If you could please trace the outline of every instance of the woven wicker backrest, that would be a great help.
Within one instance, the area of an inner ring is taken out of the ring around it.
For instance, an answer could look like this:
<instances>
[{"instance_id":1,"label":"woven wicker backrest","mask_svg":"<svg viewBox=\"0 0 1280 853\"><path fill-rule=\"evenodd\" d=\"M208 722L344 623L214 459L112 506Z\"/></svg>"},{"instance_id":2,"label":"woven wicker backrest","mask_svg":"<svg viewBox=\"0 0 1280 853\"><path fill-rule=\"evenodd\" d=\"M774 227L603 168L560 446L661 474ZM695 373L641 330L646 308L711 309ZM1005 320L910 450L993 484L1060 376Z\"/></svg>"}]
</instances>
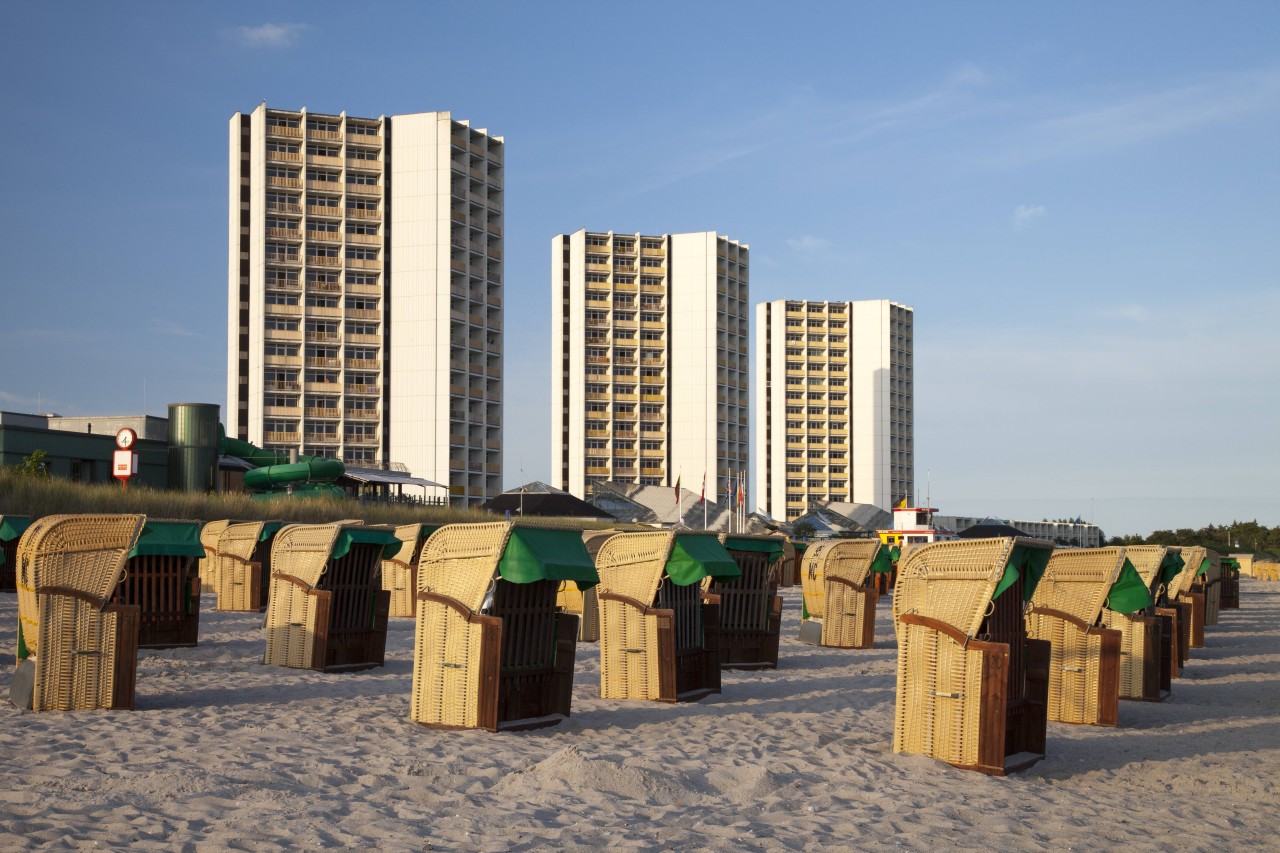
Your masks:
<instances>
[{"instance_id":1,"label":"woven wicker backrest","mask_svg":"<svg viewBox=\"0 0 1280 853\"><path fill-rule=\"evenodd\" d=\"M259 521L228 524L218 535L216 549L219 555L227 555L234 556L246 561L251 558L258 544L265 522Z\"/></svg>"},{"instance_id":2,"label":"woven wicker backrest","mask_svg":"<svg viewBox=\"0 0 1280 853\"><path fill-rule=\"evenodd\" d=\"M1018 538L990 538L923 543L904 551L900 558L893 605L895 622L900 615L908 612L940 620L957 628L970 637L975 636L987 611L990 601Z\"/></svg>"},{"instance_id":3,"label":"woven wicker backrest","mask_svg":"<svg viewBox=\"0 0 1280 853\"><path fill-rule=\"evenodd\" d=\"M22 534L17 553L16 579L19 601L19 615L24 641L32 654L37 652L39 609L37 595L42 588L65 587L87 594L105 606L121 578L128 552L133 548L145 522L145 515L125 515L50 515L37 520Z\"/></svg>"},{"instance_id":4,"label":"woven wicker backrest","mask_svg":"<svg viewBox=\"0 0 1280 853\"><path fill-rule=\"evenodd\" d=\"M1201 546L1183 546L1181 550L1181 556L1184 561L1184 569L1172 580L1168 595L1172 598L1189 592L1201 564L1207 556L1207 549Z\"/></svg>"},{"instance_id":5,"label":"woven wicker backrest","mask_svg":"<svg viewBox=\"0 0 1280 853\"><path fill-rule=\"evenodd\" d=\"M317 586L326 568L339 532L345 524L340 523L325 524L293 524L283 527L273 539L271 554L271 574L285 574L295 577L313 587Z\"/></svg>"},{"instance_id":6,"label":"woven wicker backrest","mask_svg":"<svg viewBox=\"0 0 1280 853\"><path fill-rule=\"evenodd\" d=\"M608 529L602 530L584 530L582 534L583 541L588 553L594 561L600 549L607 540L613 536L617 535L620 531Z\"/></svg>"},{"instance_id":7,"label":"woven wicker backrest","mask_svg":"<svg viewBox=\"0 0 1280 853\"><path fill-rule=\"evenodd\" d=\"M487 591L495 576L513 526L510 522L468 524L448 524L435 531L423 546L419 560L418 590L445 595L460 602L473 611L479 611Z\"/></svg>"},{"instance_id":8,"label":"woven wicker backrest","mask_svg":"<svg viewBox=\"0 0 1280 853\"><path fill-rule=\"evenodd\" d=\"M1080 549L1056 549L1050 557L1044 574L1034 592L1032 599L1033 608L1048 608L1061 611L1076 617L1091 625L1095 623L1105 603L1106 599L1124 564L1126 551L1122 546Z\"/></svg>"},{"instance_id":9,"label":"woven wicker backrest","mask_svg":"<svg viewBox=\"0 0 1280 853\"><path fill-rule=\"evenodd\" d=\"M860 586L865 584L871 565L880 546L879 540L831 540L811 545L805 552L801 569L801 579L806 609L810 616L821 619L825 614L825 581L827 577L838 577Z\"/></svg>"},{"instance_id":10,"label":"woven wicker backrest","mask_svg":"<svg viewBox=\"0 0 1280 853\"><path fill-rule=\"evenodd\" d=\"M200 540L202 545L206 550L206 554L217 550L219 537L233 521L224 519L211 521L203 525L200 532ZM205 557L201 561L201 568L205 569Z\"/></svg>"},{"instance_id":11,"label":"woven wicker backrest","mask_svg":"<svg viewBox=\"0 0 1280 853\"><path fill-rule=\"evenodd\" d=\"M596 566L600 579L599 590L628 596L646 604L653 602L665 573L666 564L673 547L675 535L671 530L650 532L620 533L607 539L596 554Z\"/></svg>"},{"instance_id":12,"label":"woven wicker backrest","mask_svg":"<svg viewBox=\"0 0 1280 853\"><path fill-rule=\"evenodd\" d=\"M394 559L407 564L411 563L418 545L422 527L422 523L413 523L395 527L394 533L401 542L401 547L391 559Z\"/></svg>"},{"instance_id":13,"label":"woven wicker backrest","mask_svg":"<svg viewBox=\"0 0 1280 853\"><path fill-rule=\"evenodd\" d=\"M1161 545L1140 545L1127 547L1125 554L1149 589L1156 583L1159 570L1168 549Z\"/></svg>"}]
</instances>

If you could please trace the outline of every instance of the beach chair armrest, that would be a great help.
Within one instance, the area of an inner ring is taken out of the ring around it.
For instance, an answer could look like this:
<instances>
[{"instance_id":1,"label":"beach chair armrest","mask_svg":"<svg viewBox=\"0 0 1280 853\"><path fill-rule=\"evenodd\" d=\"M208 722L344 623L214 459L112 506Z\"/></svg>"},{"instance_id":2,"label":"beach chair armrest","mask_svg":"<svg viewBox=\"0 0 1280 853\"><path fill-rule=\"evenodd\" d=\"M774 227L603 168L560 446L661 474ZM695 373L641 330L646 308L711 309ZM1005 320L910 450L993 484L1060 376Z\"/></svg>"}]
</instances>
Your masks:
<instances>
[{"instance_id":1,"label":"beach chair armrest","mask_svg":"<svg viewBox=\"0 0 1280 853\"><path fill-rule=\"evenodd\" d=\"M912 613L906 613L899 616L899 622L904 624L921 626L937 632L947 637L963 648L967 648L976 641L954 626L940 620Z\"/></svg>"}]
</instances>

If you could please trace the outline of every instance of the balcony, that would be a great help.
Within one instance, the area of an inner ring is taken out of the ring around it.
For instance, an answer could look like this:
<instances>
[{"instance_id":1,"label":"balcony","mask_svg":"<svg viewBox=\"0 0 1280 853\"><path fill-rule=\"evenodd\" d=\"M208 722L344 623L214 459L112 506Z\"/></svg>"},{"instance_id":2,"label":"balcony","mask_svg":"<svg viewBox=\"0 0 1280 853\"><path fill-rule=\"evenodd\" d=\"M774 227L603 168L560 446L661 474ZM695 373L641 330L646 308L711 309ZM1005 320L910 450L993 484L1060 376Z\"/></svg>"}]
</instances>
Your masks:
<instances>
[{"instance_id":1,"label":"balcony","mask_svg":"<svg viewBox=\"0 0 1280 853\"><path fill-rule=\"evenodd\" d=\"M301 435L297 432L265 432L263 441L268 442L286 444L298 444Z\"/></svg>"},{"instance_id":2,"label":"balcony","mask_svg":"<svg viewBox=\"0 0 1280 853\"><path fill-rule=\"evenodd\" d=\"M300 215L302 211L301 205L278 202L268 202L265 206L266 211L290 214Z\"/></svg>"},{"instance_id":3,"label":"balcony","mask_svg":"<svg viewBox=\"0 0 1280 853\"><path fill-rule=\"evenodd\" d=\"M325 382L309 381L304 383L304 389L309 392L333 394L337 393L339 389L339 384L332 382Z\"/></svg>"},{"instance_id":4,"label":"balcony","mask_svg":"<svg viewBox=\"0 0 1280 853\"><path fill-rule=\"evenodd\" d=\"M300 383L296 382L287 381L269 380L264 383L264 390L269 391L277 391L298 392L302 389Z\"/></svg>"},{"instance_id":5,"label":"balcony","mask_svg":"<svg viewBox=\"0 0 1280 853\"><path fill-rule=\"evenodd\" d=\"M377 234L372 234L352 233L348 232L346 236L347 243L374 244L380 244L382 240L381 236Z\"/></svg>"},{"instance_id":6,"label":"balcony","mask_svg":"<svg viewBox=\"0 0 1280 853\"><path fill-rule=\"evenodd\" d=\"M376 220L382 220L381 211L377 209L366 209L360 208L348 207L345 209L347 218L355 219Z\"/></svg>"},{"instance_id":7,"label":"balcony","mask_svg":"<svg viewBox=\"0 0 1280 853\"><path fill-rule=\"evenodd\" d=\"M349 369L370 370L374 370L379 369L381 363L377 360L359 359L347 359L344 366Z\"/></svg>"},{"instance_id":8,"label":"balcony","mask_svg":"<svg viewBox=\"0 0 1280 853\"><path fill-rule=\"evenodd\" d=\"M294 240L301 240L301 232L295 228L286 228L272 227L266 229L266 237L271 238Z\"/></svg>"},{"instance_id":9,"label":"balcony","mask_svg":"<svg viewBox=\"0 0 1280 853\"><path fill-rule=\"evenodd\" d=\"M338 318L342 316L342 308L335 306L307 305L307 313L309 316Z\"/></svg>"},{"instance_id":10,"label":"balcony","mask_svg":"<svg viewBox=\"0 0 1280 853\"><path fill-rule=\"evenodd\" d=\"M352 434L346 434L343 441L347 444L358 445L375 445L379 442L375 435Z\"/></svg>"},{"instance_id":11,"label":"balcony","mask_svg":"<svg viewBox=\"0 0 1280 853\"><path fill-rule=\"evenodd\" d=\"M346 317L352 319L365 319L372 320L381 319L381 315L380 311L373 309L347 308L346 311Z\"/></svg>"},{"instance_id":12,"label":"balcony","mask_svg":"<svg viewBox=\"0 0 1280 853\"><path fill-rule=\"evenodd\" d=\"M342 168L342 159L338 157L308 154L307 159L307 164L312 165L338 168Z\"/></svg>"},{"instance_id":13,"label":"balcony","mask_svg":"<svg viewBox=\"0 0 1280 853\"><path fill-rule=\"evenodd\" d=\"M376 172L380 172L383 166L382 162L376 159L348 158L346 161L346 168L352 169Z\"/></svg>"},{"instance_id":14,"label":"balcony","mask_svg":"<svg viewBox=\"0 0 1280 853\"><path fill-rule=\"evenodd\" d=\"M307 234L307 241L312 242L342 243L342 236L341 232L333 231L318 231L310 230L306 232Z\"/></svg>"},{"instance_id":15,"label":"balcony","mask_svg":"<svg viewBox=\"0 0 1280 853\"><path fill-rule=\"evenodd\" d=\"M335 368L340 367L340 359L331 357L320 357L310 356L305 359L306 366L311 367L322 367Z\"/></svg>"},{"instance_id":16,"label":"balcony","mask_svg":"<svg viewBox=\"0 0 1280 853\"><path fill-rule=\"evenodd\" d=\"M334 433L316 432L318 433L305 433L305 441L310 444L337 444L339 440L338 435Z\"/></svg>"},{"instance_id":17,"label":"balcony","mask_svg":"<svg viewBox=\"0 0 1280 853\"><path fill-rule=\"evenodd\" d=\"M332 267L340 267L342 262L342 258L317 255L307 255L306 262L310 265Z\"/></svg>"},{"instance_id":18,"label":"balcony","mask_svg":"<svg viewBox=\"0 0 1280 853\"><path fill-rule=\"evenodd\" d=\"M331 193L341 193L342 184L338 181L306 180L306 189L309 191L317 191Z\"/></svg>"},{"instance_id":19,"label":"balcony","mask_svg":"<svg viewBox=\"0 0 1280 853\"><path fill-rule=\"evenodd\" d=\"M334 331L321 331L309 329L305 332L307 341L328 342L341 342L341 333Z\"/></svg>"},{"instance_id":20,"label":"balcony","mask_svg":"<svg viewBox=\"0 0 1280 853\"><path fill-rule=\"evenodd\" d=\"M309 418L336 419L340 417L340 410L336 408L328 408L310 407L305 409L305 416Z\"/></svg>"},{"instance_id":21,"label":"balcony","mask_svg":"<svg viewBox=\"0 0 1280 853\"><path fill-rule=\"evenodd\" d=\"M275 341L301 341L301 332L297 329L287 330L289 329L273 329L269 328L265 330L265 339Z\"/></svg>"},{"instance_id":22,"label":"balcony","mask_svg":"<svg viewBox=\"0 0 1280 853\"><path fill-rule=\"evenodd\" d=\"M380 414L377 410L367 409L345 409L344 414L345 418L349 420L379 420Z\"/></svg>"},{"instance_id":23,"label":"balcony","mask_svg":"<svg viewBox=\"0 0 1280 853\"><path fill-rule=\"evenodd\" d=\"M324 217L329 218L342 218L342 208L335 205L307 205L307 212L308 216Z\"/></svg>"},{"instance_id":24,"label":"balcony","mask_svg":"<svg viewBox=\"0 0 1280 853\"><path fill-rule=\"evenodd\" d=\"M307 281L307 291L319 292L334 293L341 292L341 286L339 282L321 281Z\"/></svg>"},{"instance_id":25,"label":"balcony","mask_svg":"<svg viewBox=\"0 0 1280 853\"><path fill-rule=\"evenodd\" d=\"M349 333L346 337L346 342L356 344L381 344L381 336L374 334L355 334Z\"/></svg>"},{"instance_id":26,"label":"balcony","mask_svg":"<svg viewBox=\"0 0 1280 853\"><path fill-rule=\"evenodd\" d=\"M345 393L349 395L374 396L379 395L380 389L379 385L361 384L349 384L344 386Z\"/></svg>"},{"instance_id":27,"label":"balcony","mask_svg":"<svg viewBox=\"0 0 1280 853\"><path fill-rule=\"evenodd\" d=\"M370 284L366 283L348 282L346 286L349 293L358 294L380 295L382 289L380 284L376 283Z\"/></svg>"},{"instance_id":28,"label":"balcony","mask_svg":"<svg viewBox=\"0 0 1280 853\"><path fill-rule=\"evenodd\" d=\"M266 135L271 136L285 138L302 138L302 131L300 127L294 127L268 124L266 127Z\"/></svg>"},{"instance_id":29,"label":"balcony","mask_svg":"<svg viewBox=\"0 0 1280 853\"><path fill-rule=\"evenodd\" d=\"M319 130L308 127L306 135L306 139L321 141L333 141L338 142L342 141L342 135L339 131Z\"/></svg>"},{"instance_id":30,"label":"balcony","mask_svg":"<svg viewBox=\"0 0 1280 853\"><path fill-rule=\"evenodd\" d=\"M264 364L270 366L299 366L302 364L301 357L297 355L269 355L264 355Z\"/></svg>"},{"instance_id":31,"label":"balcony","mask_svg":"<svg viewBox=\"0 0 1280 853\"><path fill-rule=\"evenodd\" d=\"M346 187L348 194L352 194L368 196L380 196L382 192L382 186L375 184L371 185L367 184L360 184L348 183Z\"/></svg>"},{"instance_id":32,"label":"balcony","mask_svg":"<svg viewBox=\"0 0 1280 853\"><path fill-rule=\"evenodd\" d=\"M352 258L345 259L345 266L350 269L381 270L381 260L375 260Z\"/></svg>"},{"instance_id":33,"label":"balcony","mask_svg":"<svg viewBox=\"0 0 1280 853\"><path fill-rule=\"evenodd\" d=\"M274 187L298 189L302 187L302 182L300 178L278 177L273 176L266 179L267 186Z\"/></svg>"},{"instance_id":34,"label":"balcony","mask_svg":"<svg viewBox=\"0 0 1280 853\"><path fill-rule=\"evenodd\" d=\"M268 162L302 163L302 158L300 152L294 152L270 151L266 151L266 158Z\"/></svg>"},{"instance_id":35,"label":"balcony","mask_svg":"<svg viewBox=\"0 0 1280 853\"><path fill-rule=\"evenodd\" d=\"M381 136L374 134L359 134L347 132L346 137L346 143L349 145L358 145L364 147L381 147L382 143Z\"/></svg>"}]
</instances>

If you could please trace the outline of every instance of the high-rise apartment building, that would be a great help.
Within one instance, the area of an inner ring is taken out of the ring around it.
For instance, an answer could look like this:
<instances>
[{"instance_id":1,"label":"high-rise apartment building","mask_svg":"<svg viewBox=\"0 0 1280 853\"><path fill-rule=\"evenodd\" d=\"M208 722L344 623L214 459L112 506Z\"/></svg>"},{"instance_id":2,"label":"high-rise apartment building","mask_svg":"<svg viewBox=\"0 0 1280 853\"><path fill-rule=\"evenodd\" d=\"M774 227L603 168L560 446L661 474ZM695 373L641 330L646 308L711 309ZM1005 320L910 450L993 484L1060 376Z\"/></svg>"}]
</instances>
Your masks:
<instances>
[{"instance_id":1,"label":"high-rise apartment building","mask_svg":"<svg viewBox=\"0 0 1280 853\"><path fill-rule=\"evenodd\" d=\"M705 476L709 499L723 492L731 472L747 469L749 440L748 411L748 246L710 232L653 236L581 231L552 238L552 476L556 486L584 498L594 482L606 480L700 488Z\"/></svg>"},{"instance_id":2,"label":"high-rise apartment building","mask_svg":"<svg viewBox=\"0 0 1280 853\"><path fill-rule=\"evenodd\" d=\"M757 369L755 474L759 508L778 520L791 520L804 514L813 500L865 503L886 509L912 492L914 477L913 434L913 309L889 301L819 302L779 300L757 305L756 342Z\"/></svg>"},{"instance_id":3,"label":"high-rise apartment building","mask_svg":"<svg viewBox=\"0 0 1280 853\"><path fill-rule=\"evenodd\" d=\"M264 105L230 120L230 157L228 434L274 449L340 458L356 467L384 467L397 462L417 476L448 485L455 504L474 503L501 492L503 296L503 140L440 112L369 118L269 109Z\"/></svg>"}]
</instances>

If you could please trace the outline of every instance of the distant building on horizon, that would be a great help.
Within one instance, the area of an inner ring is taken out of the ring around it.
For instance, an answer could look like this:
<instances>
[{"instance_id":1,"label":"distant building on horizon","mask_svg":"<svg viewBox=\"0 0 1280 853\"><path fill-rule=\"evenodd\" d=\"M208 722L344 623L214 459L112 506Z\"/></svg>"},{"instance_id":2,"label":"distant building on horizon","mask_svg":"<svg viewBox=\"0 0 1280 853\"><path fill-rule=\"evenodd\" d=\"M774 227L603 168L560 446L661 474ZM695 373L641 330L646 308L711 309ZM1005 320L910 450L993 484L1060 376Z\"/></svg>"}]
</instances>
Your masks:
<instances>
[{"instance_id":1,"label":"distant building on horizon","mask_svg":"<svg viewBox=\"0 0 1280 853\"><path fill-rule=\"evenodd\" d=\"M814 501L873 505L885 511L912 493L914 481L913 309L887 300L836 302L777 300L756 305L756 391L755 506L778 521L794 521L807 513Z\"/></svg>"},{"instance_id":2,"label":"distant building on horizon","mask_svg":"<svg viewBox=\"0 0 1280 853\"><path fill-rule=\"evenodd\" d=\"M1001 522L1016 528L1031 537L1054 542L1058 544L1082 547L1100 547L1105 544L1105 533L1097 526L1079 519L1072 521L1038 521L984 517L971 517L934 515L935 524L960 533L973 526L994 521Z\"/></svg>"},{"instance_id":3,"label":"distant building on horizon","mask_svg":"<svg viewBox=\"0 0 1280 853\"><path fill-rule=\"evenodd\" d=\"M336 458L368 469L399 463L417 475L447 485L454 503L473 506L501 492L503 343L503 140L440 111L376 118L269 109L264 105L230 119L229 285L227 434L273 450Z\"/></svg>"},{"instance_id":4,"label":"distant building on horizon","mask_svg":"<svg viewBox=\"0 0 1280 853\"><path fill-rule=\"evenodd\" d=\"M587 499L596 481L703 488L712 499L723 493L733 473L748 469L749 428L748 349L749 246L711 232L651 235L580 231L552 238L552 312L551 465L553 486Z\"/></svg>"}]
</instances>

